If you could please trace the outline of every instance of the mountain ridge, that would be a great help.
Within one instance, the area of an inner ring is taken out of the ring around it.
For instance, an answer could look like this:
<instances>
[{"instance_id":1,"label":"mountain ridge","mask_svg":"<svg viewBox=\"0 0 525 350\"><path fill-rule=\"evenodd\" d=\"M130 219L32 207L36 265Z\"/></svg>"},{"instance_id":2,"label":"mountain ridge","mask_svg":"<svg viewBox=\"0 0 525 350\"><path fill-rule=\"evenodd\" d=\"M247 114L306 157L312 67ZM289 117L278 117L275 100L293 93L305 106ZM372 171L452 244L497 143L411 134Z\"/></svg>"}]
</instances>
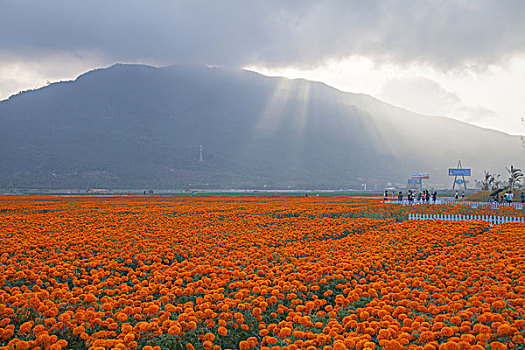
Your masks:
<instances>
[{"instance_id":1,"label":"mountain ridge","mask_svg":"<svg viewBox=\"0 0 525 350\"><path fill-rule=\"evenodd\" d=\"M18 186L65 187L146 187L169 188L210 187L228 188L273 186L286 188L313 187L357 187L364 179L381 187L387 182L401 182L413 172L429 170L434 181L446 182L446 167L453 167L460 158L467 167L471 163L479 171L501 168L504 164L499 160L490 160L505 151L510 162L521 158L519 138L494 130L481 128L449 118L420 115L383 102L368 95L343 92L323 83L265 76L255 72L237 69L193 66L169 66L160 68L144 65L115 64L109 67L89 71L70 81L53 83L43 88L15 95L0 103L0 126L10 135L1 141L1 187ZM199 146L204 144L204 162L199 161Z\"/></svg>"},{"instance_id":2,"label":"mountain ridge","mask_svg":"<svg viewBox=\"0 0 525 350\"><path fill-rule=\"evenodd\" d=\"M239 69L219 67L212 67L204 66L205 68L210 69L218 68L222 70L241 71L253 74L262 77L270 79L285 79L291 81L307 82L322 85L328 88L333 89L343 94L348 94L357 97L363 97L365 98L397 110L419 117L440 118L481 129L504 134L508 136L525 136L525 135L514 135L503 131L476 125L443 115L429 115L416 112L410 110L381 100L369 94L344 91L320 81L313 81L302 78L289 78L273 76L266 76L258 72L247 69ZM125 67L130 67L154 69L161 69L173 67L184 67L203 68L203 66L195 65L171 65L158 67L145 64L138 64L116 63L107 67L93 69L81 74L72 80L68 80L52 82L48 85L38 88L21 91L8 97L4 100L0 100L0 103L5 102L17 97L17 96L46 89L56 85L68 84L76 82L95 73L103 72L114 68Z\"/></svg>"}]
</instances>

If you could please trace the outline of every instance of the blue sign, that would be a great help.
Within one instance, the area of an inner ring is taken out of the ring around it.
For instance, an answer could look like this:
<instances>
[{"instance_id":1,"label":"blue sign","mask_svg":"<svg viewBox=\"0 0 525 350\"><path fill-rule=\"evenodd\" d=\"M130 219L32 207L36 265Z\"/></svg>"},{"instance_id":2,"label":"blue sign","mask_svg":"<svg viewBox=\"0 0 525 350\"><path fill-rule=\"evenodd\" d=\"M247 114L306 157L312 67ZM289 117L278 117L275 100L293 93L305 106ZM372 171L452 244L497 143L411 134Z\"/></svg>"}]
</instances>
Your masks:
<instances>
[{"instance_id":1,"label":"blue sign","mask_svg":"<svg viewBox=\"0 0 525 350\"><path fill-rule=\"evenodd\" d=\"M419 184L420 182L420 180L418 179L408 179L408 184Z\"/></svg>"},{"instance_id":2,"label":"blue sign","mask_svg":"<svg viewBox=\"0 0 525 350\"><path fill-rule=\"evenodd\" d=\"M450 168L449 168L449 176L471 176L471 169Z\"/></svg>"},{"instance_id":3,"label":"blue sign","mask_svg":"<svg viewBox=\"0 0 525 350\"><path fill-rule=\"evenodd\" d=\"M457 179L456 182L458 184L463 184L464 182L464 180L462 179Z\"/></svg>"}]
</instances>

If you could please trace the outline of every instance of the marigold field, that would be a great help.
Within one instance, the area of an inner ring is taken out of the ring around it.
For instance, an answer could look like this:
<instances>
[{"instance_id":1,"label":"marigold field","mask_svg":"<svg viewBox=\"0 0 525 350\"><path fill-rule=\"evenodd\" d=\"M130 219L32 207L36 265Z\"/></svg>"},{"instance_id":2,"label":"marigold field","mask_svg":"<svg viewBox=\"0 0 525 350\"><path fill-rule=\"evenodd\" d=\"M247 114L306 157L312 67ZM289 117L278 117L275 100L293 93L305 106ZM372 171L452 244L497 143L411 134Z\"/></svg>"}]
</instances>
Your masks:
<instances>
[{"instance_id":1,"label":"marigold field","mask_svg":"<svg viewBox=\"0 0 525 350\"><path fill-rule=\"evenodd\" d=\"M494 210L482 207L429 205L407 206L383 203L379 200L335 197L250 197L204 196L40 197L0 196L0 349L7 349L263 349L476 349L525 349L525 225L516 222L492 227L483 222L407 221L408 213L428 213L494 215ZM499 215L523 216L523 211L511 207L498 210Z\"/></svg>"}]
</instances>

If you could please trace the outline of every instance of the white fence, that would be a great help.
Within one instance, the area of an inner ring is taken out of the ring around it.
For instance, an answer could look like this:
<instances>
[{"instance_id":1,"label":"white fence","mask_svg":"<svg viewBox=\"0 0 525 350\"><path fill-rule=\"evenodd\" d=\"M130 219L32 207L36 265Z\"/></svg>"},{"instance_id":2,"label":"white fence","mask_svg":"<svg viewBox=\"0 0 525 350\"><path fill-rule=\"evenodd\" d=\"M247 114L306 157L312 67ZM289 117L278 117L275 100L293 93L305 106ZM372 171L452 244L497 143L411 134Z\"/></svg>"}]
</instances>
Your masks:
<instances>
[{"instance_id":1,"label":"white fence","mask_svg":"<svg viewBox=\"0 0 525 350\"><path fill-rule=\"evenodd\" d=\"M489 222L490 226L498 225L504 223L513 223L511 222L525 223L525 217L516 217L500 216L478 215L454 215L432 214L409 214L408 219L411 220L433 220L456 221L482 221Z\"/></svg>"},{"instance_id":2,"label":"white fence","mask_svg":"<svg viewBox=\"0 0 525 350\"><path fill-rule=\"evenodd\" d=\"M444 201L443 204L448 205L468 205L472 207L472 208L483 207L491 207L494 209L509 207L513 207L517 209L523 209L524 205L523 203L514 202L510 203L488 202L477 202L460 200L456 201L457 200L452 200L450 201Z\"/></svg>"},{"instance_id":3,"label":"white fence","mask_svg":"<svg viewBox=\"0 0 525 350\"><path fill-rule=\"evenodd\" d=\"M429 202L419 201L415 201L411 203L406 200L400 202L396 200L390 200L382 201L382 203L393 204L411 205L426 204L432 204L449 205L447 206L455 205L459 205L470 206L474 209L480 207L490 207L493 209L513 207L519 210L524 209L525 205L522 203L515 202L511 203L485 202L477 202L461 200L453 200L439 199L434 203L431 199Z\"/></svg>"}]
</instances>

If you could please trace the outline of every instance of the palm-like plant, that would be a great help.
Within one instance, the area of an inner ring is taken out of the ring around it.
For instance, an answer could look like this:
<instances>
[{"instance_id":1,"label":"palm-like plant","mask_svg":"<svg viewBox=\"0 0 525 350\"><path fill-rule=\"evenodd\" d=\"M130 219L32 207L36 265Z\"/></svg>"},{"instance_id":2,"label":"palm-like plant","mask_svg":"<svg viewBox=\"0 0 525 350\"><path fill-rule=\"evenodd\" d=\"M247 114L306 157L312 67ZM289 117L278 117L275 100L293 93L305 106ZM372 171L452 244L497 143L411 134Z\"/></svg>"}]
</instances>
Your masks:
<instances>
[{"instance_id":1,"label":"palm-like plant","mask_svg":"<svg viewBox=\"0 0 525 350\"><path fill-rule=\"evenodd\" d=\"M513 190L515 187L520 185L521 178L523 177L523 173L521 169L515 168L512 164L509 169L506 167L507 172L509 173L509 177L508 181L510 190Z\"/></svg>"},{"instance_id":2,"label":"palm-like plant","mask_svg":"<svg viewBox=\"0 0 525 350\"><path fill-rule=\"evenodd\" d=\"M499 189L500 183L501 185L501 180L499 180L500 174L496 174L498 175L491 175L490 182L490 184L491 190L495 190Z\"/></svg>"},{"instance_id":3,"label":"palm-like plant","mask_svg":"<svg viewBox=\"0 0 525 350\"><path fill-rule=\"evenodd\" d=\"M489 172L485 171L484 172L484 179L476 183L480 184L482 190L495 190L499 189L499 186L501 182L499 179L500 175L498 174L490 174Z\"/></svg>"},{"instance_id":4,"label":"palm-like plant","mask_svg":"<svg viewBox=\"0 0 525 350\"><path fill-rule=\"evenodd\" d=\"M485 171L484 172L484 178L482 181L478 182L481 186L481 189L484 190L489 190L490 188L492 176L489 172Z\"/></svg>"}]
</instances>

